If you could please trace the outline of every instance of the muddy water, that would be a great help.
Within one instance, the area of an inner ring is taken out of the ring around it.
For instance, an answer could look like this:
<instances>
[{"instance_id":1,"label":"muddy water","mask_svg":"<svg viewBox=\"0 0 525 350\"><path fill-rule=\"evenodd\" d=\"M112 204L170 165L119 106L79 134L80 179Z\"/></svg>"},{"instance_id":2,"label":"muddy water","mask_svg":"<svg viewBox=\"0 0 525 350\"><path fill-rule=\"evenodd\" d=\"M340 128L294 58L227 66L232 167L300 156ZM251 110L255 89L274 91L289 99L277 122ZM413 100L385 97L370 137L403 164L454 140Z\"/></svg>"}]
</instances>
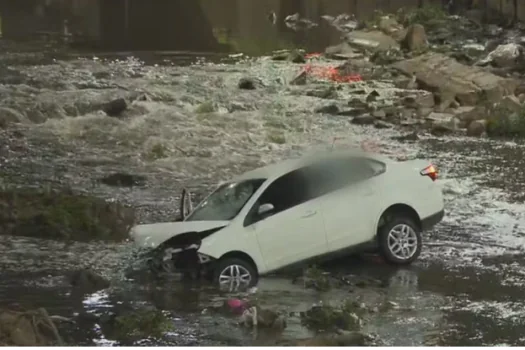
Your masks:
<instances>
[{"instance_id":1,"label":"muddy water","mask_svg":"<svg viewBox=\"0 0 525 350\"><path fill-rule=\"evenodd\" d=\"M198 61L193 65L180 66L165 57L154 65L146 65L137 59L129 58L120 60L87 57L36 65L32 63L13 67L19 80L13 85L0 86L4 104L37 108L46 105L52 118L41 124L18 125L19 135L3 131L1 159L4 182L29 184L61 183L102 196L128 201L139 207L142 222L171 219L175 216L180 186L187 186L198 193L233 174L317 147L328 147L336 136L338 145L352 145L371 138L388 151L431 160L440 167L442 185L448 203L445 221L425 235L426 241L421 259L410 268L394 268L369 260L350 259L327 268L359 276L373 277L382 283L319 293L294 285L286 278L265 278L260 282L255 297L261 305L286 312L303 311L316 302L332 303L348 299L357 299L372 307L391 300L399 305L399 309L371 314L365 320L364 331L376 333L385 344L398 345L439 344L443 345L524 344L522 290L525 279L525 224L521 174L523 145L510 142L426 137L414 144L392 141L401 131L375 129L351 125L346 118L316 115L311 111L328 101L305 96L304 92L312 86L294 87L287 84L301 67L260 58L227 63ZM152 305L170 313L176 327L161 343L184 345L207 344L273 344L283 339L305 338L311 334L292 316L283 334L256 334L239 328L231 317L210 315L206 310L228 296L204 288L154 280L148 275L129 273L134 260L131 247L126 245L63 243L21 238L0 237L0 301L2 305L19 304L28 307L44 306L54 313L66 316L78 315L78 326L65 329L68 341L77 344L108 343L92 315L102 315L125 306ZM110 278L113 284L109 290L86 297L71 294L67 279L69 271L88 265ZM85 107L107 99L138 94L146 96L133 103L127 116L121 119L111 118ZM96 185L96 179L116 170L147 175L147 186L130 189L119 189ZM263 86L253 92L237 90L238 79L246 76L258 77ZM346 86L338 94L343 104L350 96L352 87ZM362 88L381 85L387 91L388 83L364 82Z\"/></svg>"}]
</instances>

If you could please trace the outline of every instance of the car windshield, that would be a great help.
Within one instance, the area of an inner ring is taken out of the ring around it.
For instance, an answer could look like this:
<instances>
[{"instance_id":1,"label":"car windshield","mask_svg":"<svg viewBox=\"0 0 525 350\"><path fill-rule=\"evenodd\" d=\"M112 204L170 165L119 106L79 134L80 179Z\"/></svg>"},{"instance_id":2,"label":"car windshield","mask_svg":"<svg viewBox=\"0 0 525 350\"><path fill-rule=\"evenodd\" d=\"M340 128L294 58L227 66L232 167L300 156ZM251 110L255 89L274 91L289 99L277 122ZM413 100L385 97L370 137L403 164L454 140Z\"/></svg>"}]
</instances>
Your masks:
<instances>
[{"instance_id":1,"label":"car windshield","mask_svg":"<svg viewBox=\"0 0 525 350\"><path fill-rule=\"evenodd\" d=\"M187 217L185 221L222 221L231 220L235 218L259 187L264 183L265 179L252 179L239 182L226 183L220 186L207 198Z\"/></svg>"}]
</instances>

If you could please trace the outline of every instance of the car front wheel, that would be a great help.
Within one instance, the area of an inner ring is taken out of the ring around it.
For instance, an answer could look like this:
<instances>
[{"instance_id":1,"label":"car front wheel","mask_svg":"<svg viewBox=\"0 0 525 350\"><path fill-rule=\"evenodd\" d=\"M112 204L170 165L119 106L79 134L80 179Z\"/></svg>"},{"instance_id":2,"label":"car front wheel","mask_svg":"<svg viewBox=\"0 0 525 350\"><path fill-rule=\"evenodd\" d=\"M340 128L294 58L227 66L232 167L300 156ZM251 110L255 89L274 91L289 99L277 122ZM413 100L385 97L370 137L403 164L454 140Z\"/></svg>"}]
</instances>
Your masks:
<instances>
[{"instance_id":1,"label":"car front wheel","mask_svg":"<svg viewBox=\"0 0 525 350\"><path fill-rule=\"evenodd\" d=\"M222 290L226 290L231 292L251 287L257 283L257 273L255 268L250 263L238 258L224 258L219 261L214 270L214 283Z\"/></svg>"},{"instance_id":2,"label":"car front wheel","mask_svg":"<svg viewBox=\"0 0 525 350\"><path fill-rule=\"evenodd\" d=\"M422 237L419 227L409 218L398 217L387 222L380 228L378 237L380 250L384 258L389 262L394 264L405 265L412 263L420 255L422 246Z\"/></svg>"}]
</instances>

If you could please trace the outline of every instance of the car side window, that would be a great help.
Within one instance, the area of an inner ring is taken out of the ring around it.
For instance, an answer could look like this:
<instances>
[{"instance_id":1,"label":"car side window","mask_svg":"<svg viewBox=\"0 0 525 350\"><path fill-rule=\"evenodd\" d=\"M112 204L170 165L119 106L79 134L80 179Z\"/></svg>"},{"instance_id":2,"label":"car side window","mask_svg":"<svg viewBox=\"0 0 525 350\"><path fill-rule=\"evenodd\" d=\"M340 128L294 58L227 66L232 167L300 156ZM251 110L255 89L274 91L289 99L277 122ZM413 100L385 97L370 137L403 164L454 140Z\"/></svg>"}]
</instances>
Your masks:
<instances>
[{"instance_id":1,"label":"car side window","mask_svg":"<svg viewBox=\"0 0 525 350\"><path fill-rule=\"evenodd\" d=\"M308 179L310 191L313 197L321 196L338 190L350 185L364 181L382 173L385 169L385 165L379 162L364 158L350 157L352 158L336 158L324 160L318 162L307 169Z\"/></svg>"},{"instance_id":2,"label":"car side window","mask_svg":"<svg viewBox=\"0 0 525 350\"><path fill-rule=\"evenodd\" d=\"M307 183L302 168L283 175L268 186L258 199L246 217L244 222L244 226L248 226L268 217L284 211L298 205L302 204L310 199L308 192ZM264 204L270 204L273 206L273 210L262 217L258 215L259 206Z\"/></svg>"}]
</instances>

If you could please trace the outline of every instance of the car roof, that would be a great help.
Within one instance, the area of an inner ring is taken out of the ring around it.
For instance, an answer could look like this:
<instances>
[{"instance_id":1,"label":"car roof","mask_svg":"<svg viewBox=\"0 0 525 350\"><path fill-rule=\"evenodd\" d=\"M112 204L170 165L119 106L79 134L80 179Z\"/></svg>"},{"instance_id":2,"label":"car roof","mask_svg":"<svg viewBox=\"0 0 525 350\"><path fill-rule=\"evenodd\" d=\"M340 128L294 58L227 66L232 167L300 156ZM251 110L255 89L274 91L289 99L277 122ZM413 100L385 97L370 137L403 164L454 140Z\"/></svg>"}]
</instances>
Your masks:
<instances>
[{"instance_id":1,"label":"car roof","mask_svg":"<svg viewBox=\"0 0 525 350\"><path fill-rule=\"evenodd\" d=\"M278 162L276 163L267 165L244 173L234 178L233 181L239 181L251 179L275 179L292 171L313 163L321 159L325 159L345 157L362 157L386 163L392 162L392 160L384 156L374 153L351 149L352 150L344 150L324 151Z\"/></svg>"}]
</instances>

